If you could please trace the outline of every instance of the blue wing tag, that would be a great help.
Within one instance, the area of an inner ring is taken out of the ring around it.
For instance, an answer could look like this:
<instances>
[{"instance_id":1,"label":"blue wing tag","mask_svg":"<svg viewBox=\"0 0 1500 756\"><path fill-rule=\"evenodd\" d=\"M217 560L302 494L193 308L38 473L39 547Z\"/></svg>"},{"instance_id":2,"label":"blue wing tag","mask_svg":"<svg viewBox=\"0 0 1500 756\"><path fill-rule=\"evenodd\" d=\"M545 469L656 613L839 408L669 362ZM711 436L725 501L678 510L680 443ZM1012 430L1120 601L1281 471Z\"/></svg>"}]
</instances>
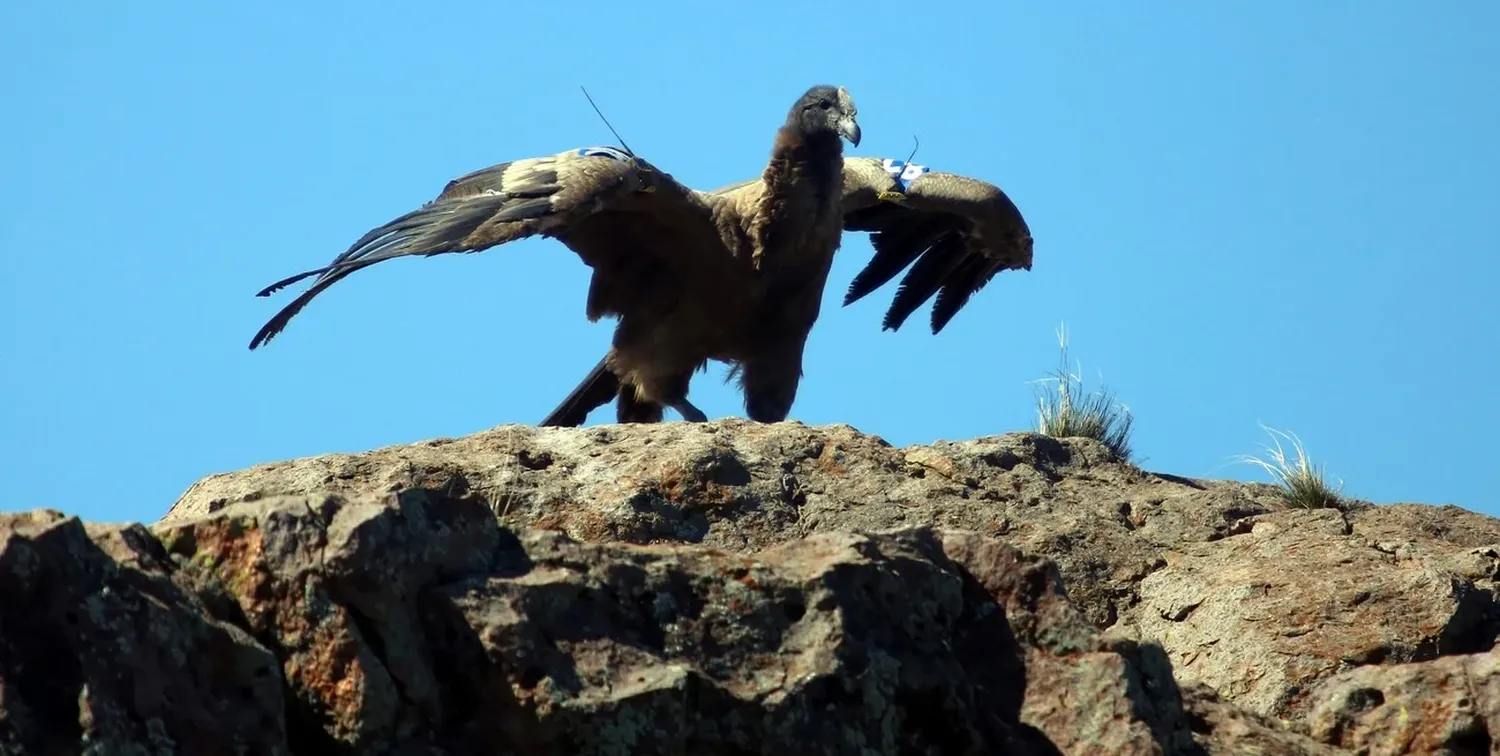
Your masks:
<instances>
[{"instance_id":1,"label":"blue wing tag","mask_svg":"<svg viewBox=\"0 0 1500 756\"><path fill-rule=\"evenodd\" d=\"M630 159L629 155L616 148L608 146L592 146L578 149L577 154L584 157L598 156L611 158L623 162L628 162Z\"/></svg>"},{"instance_id":2,"label":"blue wing tag","mask_svg":"<svg viewBox=\"0 0 1500 756\"><path fill-rule=\"evenodd\" d=\"M882 161L884 170L894 178L900 186L903 193L909 191L911 183L930 170L927 166L907 163L904 161L887 158Z\"/></svg>"}]
</instances>

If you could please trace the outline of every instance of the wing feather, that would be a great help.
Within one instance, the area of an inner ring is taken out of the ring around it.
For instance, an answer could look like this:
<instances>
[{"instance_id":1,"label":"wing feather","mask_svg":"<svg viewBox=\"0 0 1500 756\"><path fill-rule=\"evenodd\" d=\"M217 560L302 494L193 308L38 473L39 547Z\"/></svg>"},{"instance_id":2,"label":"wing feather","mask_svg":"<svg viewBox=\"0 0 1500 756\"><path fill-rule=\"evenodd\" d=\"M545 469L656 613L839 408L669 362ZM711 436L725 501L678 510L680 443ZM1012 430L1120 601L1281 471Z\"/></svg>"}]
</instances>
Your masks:
<instances>
[{"instance_id":1,"label":"wing feather","mask_svg":"<svg viewBox=\"0 0 1500 756\"><path fill-rule=\"evenodd\" d=\"M660 252L670 258L697 254L693 264L702 265L703 245L717 240L708 209L700 196L644 161L607 149L593 148L501 163L452 179L435 199L364 234L328 265L283 279L257 293L264 297L302 279L317 276L313 284L266 323L249 343L252 350L270 341L319 293L357 270L397 257L479 252L501 244L538 235L559 239L592 267L613 250L646 246L617 241L640 227L644 215L660 225L672 225L674 243ZM574 243L569 234L585 237L590 241ZM598 239L615 239L614 246Z\"/></svg>"},{"instance_id":2,"label":"wing feather","mask_svg":"<svg viewBox=\"0 0 1500 756\"><path fill-rule=\"evenodd\" d=\"M975 294L1002 270L1031 270L1033 241L1023 216L1007 195L995 185L960 174L931 171L922 173L903 186L879 158L847 157L844 166L844 193L845 231L868 231L875 254L851 283L843 304L856 302L909 267L882 321L883 330L897 330L916 309L937 294L931 315L931 331L938 334Z\"/></svg>"},{"instance_id":3,"label":"wing feather","mask_svg":"<svg viewBox=\"0 0 1500 756\"><path fill-rule=\"evenodd\" d=\"M937 297L932 310L932 329L939 332L967 302L971 296L983 287L1000 270L987 262L982 256L968 255L948 273L937 292Z\"/></svg>"},{"instance_id":4,"label":"wing feather","mask_svg":"<svg viewBox=\"0 0 1500 756\"><path fill-rule=\"evenodd\" d=\"M948 275L965 261L967 253L961 238L949 232L924 252L912 266L899 285L882 323L882 330L897 330L914 311L929 299L945 284Z\"/></svg>"},{"instance_id":5,"label":"wing feather","mask_svg":"<svg viewBox=\"0 0 1500 756\"><path fill-rule=\"evenodd\" d=\"M881 223L879 218L870 220L855 219L845 224L845 230L872 231L872 243L875 253L867 265L853 279L845 296L844 305L857 300L890 281L956 225L952 219L936 216L903 223ZM901 220L900 215L886 214L881 218Z\"/></svg>"}]
</instances>

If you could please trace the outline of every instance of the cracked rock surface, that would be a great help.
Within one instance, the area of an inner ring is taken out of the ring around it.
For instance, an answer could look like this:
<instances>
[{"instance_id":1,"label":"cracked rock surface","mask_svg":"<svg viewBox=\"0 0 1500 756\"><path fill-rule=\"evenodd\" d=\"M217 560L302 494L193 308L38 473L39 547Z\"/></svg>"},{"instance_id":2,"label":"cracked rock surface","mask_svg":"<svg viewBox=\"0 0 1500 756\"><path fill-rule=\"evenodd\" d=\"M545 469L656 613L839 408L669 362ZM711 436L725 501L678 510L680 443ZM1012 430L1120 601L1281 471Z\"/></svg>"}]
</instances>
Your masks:
<instances>
[{"instance_id":1,"label":"cracked rock surface","mask_svg":"<svg viewBox=\"0 0 1500 756\"><path fill-rule=\"evenodd\" d=\"M54 513L28 513L0 521L0 684L0 752L75 752L95 741L100 753L811 753L1487 753L1500 704L1491 688L1500 521L1452 507L1405 505L1288 512L1270 487L1156 474L1114 461L1099 443L1017 434L899 448L848 427L727 421L566 429L505 426L467 437L266 464L199 480L151 528L86 525ZM33 658L69 673L37 676Z\"/></svg>"},{"instance_id":2,"label":"cracked rock surface","mask_svg":"<svg viewBox=\"0 0 1500 756\"><path fill-rule=\"evenodd\" d=\"M174 567L159 543L143 526L91 527L52 510L0 515L0 754L288 753L286 709L278 659L238 624L215 617L204 597L173 579Z\"/></svg>"}]
</instances>

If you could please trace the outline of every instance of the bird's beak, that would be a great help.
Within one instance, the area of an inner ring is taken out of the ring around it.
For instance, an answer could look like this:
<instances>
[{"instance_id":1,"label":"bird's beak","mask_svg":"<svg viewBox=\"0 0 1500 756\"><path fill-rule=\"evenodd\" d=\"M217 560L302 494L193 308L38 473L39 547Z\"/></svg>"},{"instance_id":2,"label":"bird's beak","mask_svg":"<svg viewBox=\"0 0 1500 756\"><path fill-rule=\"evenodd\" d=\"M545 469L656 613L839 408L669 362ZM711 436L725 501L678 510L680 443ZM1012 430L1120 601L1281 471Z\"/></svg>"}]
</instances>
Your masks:
<instances>
[{"instance_id":1,"label":"bird's beak","mask_svg":"<svg viewBox=\"0 0 1500 756\"><path fill-rule=\"evenodd\" d=\"M861 137L861 128L852 116L845 116L840 118L837 124L838 133L849 141L853 146L858 147Z\"/></svg>"}]
</instances>

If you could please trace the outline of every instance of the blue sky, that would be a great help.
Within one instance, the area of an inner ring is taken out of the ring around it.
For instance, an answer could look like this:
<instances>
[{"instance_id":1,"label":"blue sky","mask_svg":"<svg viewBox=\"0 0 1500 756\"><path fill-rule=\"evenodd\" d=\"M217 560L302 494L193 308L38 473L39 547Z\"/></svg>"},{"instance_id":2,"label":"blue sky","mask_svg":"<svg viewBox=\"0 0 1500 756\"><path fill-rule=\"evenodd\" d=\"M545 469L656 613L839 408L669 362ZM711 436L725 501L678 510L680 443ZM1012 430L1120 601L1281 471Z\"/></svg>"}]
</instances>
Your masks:
<instances>
[{"instance_id":1,"label":"blue sky","mask_svg":"<svg viewBox=\"0 0 1500 756\"><path fill-rule=\"evenodd\" d=\"M0 463L8 510L51 506L95 520L155 520L197 477L267 461L459 435L510 422L536 423L604 352L613 324L583 318L588 269L558 242L537 239L479 255L393 261L350 277L320 297L266 350L247 351L250 335L300 287L269 300L252 296L264 284L328 261L366 230L431 198L449 178L499 161L614 141L577 89L583 83L632 147L686 183L706 189L757 175L786 107L812 83L845 84L859 105L865 141L853 154L905 157L919 135L917 162L1000 184L1025 213L1036 239L1035 270L1000 275L936 338L925 330L926 309L895 335L878 329L894 283L847 309L837 304L870 246L851 234L835 266L793 417L809 424L844 422L900 445L1018 430L1033 422L1033 382L1057 364L1056 328L1064 322L1089 384L1113 388L1137 415L1136 445L1147 468L1185 475L1265 479L1232 458L1269 442L1259 422L1296 432L1350 493L1377 501L1445 502L1497 514L1492 482L1500 404L1483 384L1496 370L1500 305L1493 296L1500 233L1500 4L1476 2L958 3L432 3L357 2L127 3L10 1L0 6L0 176L0 391ZM695 380L692 397L712 417L744 414L718 366Z\"/></svg>"}]
</instances>

